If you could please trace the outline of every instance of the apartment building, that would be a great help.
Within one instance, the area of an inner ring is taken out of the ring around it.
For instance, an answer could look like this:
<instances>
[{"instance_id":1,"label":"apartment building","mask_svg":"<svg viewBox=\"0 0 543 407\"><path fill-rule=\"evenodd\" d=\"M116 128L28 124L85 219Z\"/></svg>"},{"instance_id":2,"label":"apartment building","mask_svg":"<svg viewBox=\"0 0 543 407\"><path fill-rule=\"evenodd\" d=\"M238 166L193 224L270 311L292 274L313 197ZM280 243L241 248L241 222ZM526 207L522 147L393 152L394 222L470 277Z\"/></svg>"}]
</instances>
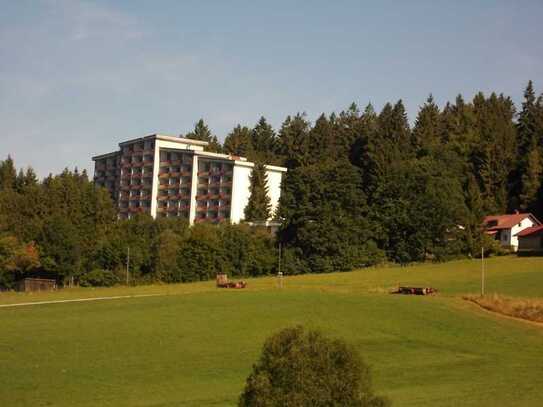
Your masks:
<instances>
[{"instance_id":1,"label":"apartment building","mask_svg":"<svg viewBox=\"0 0 543 407\"><path fill-rule=\"evenodd\" d=\"M148 213L154 217L180 217L188 219L191 224L195 222L213 222L230 221L238 224L244 217L244 210L249 200L250 174L255 164L242 157L206 152L207 142L163 135L155 134L148 136L120 143L118 151L93 157L95 164L94 183L108 189L118 208L120 219L127 219L140 212ZM287 169L282 167L266 165L268 188L273 212L277 207L280 195L280 187L283 174Z\"/></svg>"}]
</instances>

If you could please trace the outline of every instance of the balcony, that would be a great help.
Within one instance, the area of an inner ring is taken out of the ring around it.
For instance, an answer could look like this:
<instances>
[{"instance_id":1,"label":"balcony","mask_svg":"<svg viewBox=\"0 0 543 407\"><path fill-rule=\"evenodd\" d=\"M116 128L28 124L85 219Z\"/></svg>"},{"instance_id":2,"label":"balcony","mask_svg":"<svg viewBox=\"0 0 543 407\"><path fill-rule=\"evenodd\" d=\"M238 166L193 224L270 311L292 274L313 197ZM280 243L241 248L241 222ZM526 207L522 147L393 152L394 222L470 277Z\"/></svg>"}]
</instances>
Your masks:
<instances>
[{"instance_id":1,"label":"balcony","mask_svg":"<svg viewBox=\"0 0 543 407\"><path fill-rule=\"evenodd\" d=\"M209 196L208 194L200 194L196 195L196 200L207 200Z\"/></svg>"},{"instance_id":2,"label":"balcony","mask_svg":"<svg viewBox=\"0 0 543 407\"><path fill-rule=\"evenodd\" d=\"M137 184L133 185L130 185L130 189L133 190L138 190L143 188L143 185L141 184Z\"/></svg>"}]
</instances>

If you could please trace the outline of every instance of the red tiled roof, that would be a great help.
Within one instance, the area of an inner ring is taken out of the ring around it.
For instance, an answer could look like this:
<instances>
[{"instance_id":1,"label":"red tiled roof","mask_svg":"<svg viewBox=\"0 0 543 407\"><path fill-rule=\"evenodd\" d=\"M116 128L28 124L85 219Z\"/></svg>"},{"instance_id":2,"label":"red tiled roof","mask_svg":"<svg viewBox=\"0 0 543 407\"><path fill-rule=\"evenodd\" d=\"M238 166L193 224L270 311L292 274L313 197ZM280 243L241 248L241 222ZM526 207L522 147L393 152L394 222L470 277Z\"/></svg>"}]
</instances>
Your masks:
<instances>
[{"instance_id":1,"label":"red tiled roof","mask_svg":"<svg viewBox=\"0 0 543 407\"><path fill-rule=\"evenodd\" d=\"M543 225L537 225L539 226L535 226L527 228L516 234L515 236L520 237L528 236L542 232L543 232Z\"/></svg>"},{"instance_id":2,"label":"red tiled roof","mask_svg":"<svg viewBox=\"0 0 543 407\"><path fill-rule=\"evenodd\" d=\"M539 226L540 222L530 213L518 213L514 214L502 215L486 216L484 219L484 224L487 228L489 230L509 229L519 223L526 218L531 217Z\"/></svg>"}]
</instances>

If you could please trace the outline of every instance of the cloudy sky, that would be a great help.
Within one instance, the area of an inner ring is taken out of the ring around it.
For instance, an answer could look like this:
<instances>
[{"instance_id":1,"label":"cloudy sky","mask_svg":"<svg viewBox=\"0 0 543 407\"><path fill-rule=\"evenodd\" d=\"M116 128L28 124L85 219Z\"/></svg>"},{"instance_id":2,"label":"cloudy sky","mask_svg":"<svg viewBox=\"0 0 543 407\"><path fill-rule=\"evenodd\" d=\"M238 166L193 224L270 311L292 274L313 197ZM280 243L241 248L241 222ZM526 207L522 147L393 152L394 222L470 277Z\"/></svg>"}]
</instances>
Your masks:
<instances>
[{"instance_id":1,"label":"cloudy sky","mask_svg":"<svg viewBox=\"0 0 543 407\"><path fill-rule=\"evenodd\" d=\"M371 101L378 110L386 101L405 100L411 120L431 91L440 105L461 93L470 99L477 90L503 92L519 103L528 78L534 80L537 91L543 91L543 1L476 1L336 1L166 1L0 0L0 160L11 153L19 167L32 166L41 176L70 167L92 169L90 156L114 150L120 141L157 132L172 134L186 133L202 116L221 140L238 123L252 126L262 114L277 128L286 116L304 110L313 121L320 113L343 110L353 101L362 106Z\"/></svg>"}]
</instances>

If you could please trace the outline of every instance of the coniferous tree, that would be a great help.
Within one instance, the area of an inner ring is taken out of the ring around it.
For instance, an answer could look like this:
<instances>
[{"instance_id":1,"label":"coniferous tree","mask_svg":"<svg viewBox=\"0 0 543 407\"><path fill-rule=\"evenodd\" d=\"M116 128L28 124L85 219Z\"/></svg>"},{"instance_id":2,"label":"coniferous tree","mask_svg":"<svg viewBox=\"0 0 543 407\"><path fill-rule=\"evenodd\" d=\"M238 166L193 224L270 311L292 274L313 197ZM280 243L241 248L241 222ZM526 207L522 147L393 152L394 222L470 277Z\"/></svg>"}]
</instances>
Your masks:
<instances>
[{"instance_id":1,"label":"coniferous tree","mask_svg":"<svg viewBox=\"0 0 543 407\"><path fill-rule=\"evenodd\" d=\"M511 99L493 93L489 98L485 98L483 94L479 93L474 97L473 104L475 119L475 129L477 136L477 142L472 148L470 160L475 175L479 183L486 212L504 212L507 207L507 186L509 178L514 166L516 135L512 120L514 116L514 107Z\"/></svg>"},{"instance_id":2,"label":"coniferous tree","mask_svg":"<svg viewBox=\"0 0 543 407\"><path fill-rule=\"evenodd\" d=\"M6 160L0 162L0 190L7 189L11 189L16 187L16 183L17 173L14 164L13 160L9 154Z\"/></svg>"},{"instance_id":3,"label":"coniferous tree","mask_svg":"<svg viewBox=\"0 0 543 407\"><path fill-rule=\"evenodd\" d=\"M223 149L225 153L240 156L246 157L252 149L251 138L251 131L247 126L242 126L238 124L226 137L224 142Z\"/></svg>"},{"instance_id":4,"label":"coniferous tree","mask_svg":"<svg viewBox=\"0 0 543 407\"><path fill-rule=\"evenodd\" d=\"M310 130L310 123L307 121L305 113L303 114L298 113L294 117L288 116L283 123L278 138L278 153L282 160L284 165L290 169L296 168L300 166L309 164L311 159L309 134Z\"/></svg>"},{"instance_id":5,"label":"coniferous tree","mask_svg":"<svg viewBox=\"0 0 543 407\"><path fill-rule=\"evenodd\" d=\"M541 180L542 168L542 141L543 137L542 112L540 104L536 103L535 94L532 81L530 80L524 93L524 100L517 124L517 150L516 159L517 165L514 173L512 179L510 206L513 209L517 209L526 210L533 209L537 201L539 191L542 185Z\"/></svg>"},{"instance_id":6,"label":"coniferous tree","mask_svg":"<svg viewBox=\"0 0 543 407\"><path fill-rule=\"evenodd\" d=\"M209 128L205 123L203 119L200 119L195 125L194 130L186 134L185 137L191 139L205 141L209 143L207 150L211 152L215 152L220 153L222 149L220 144L218 141L216 136L212 134Z\"/></svg>"},{"instance_id":7,"label":"coniferous tree","mask_svg":"<svg viewBox=\"0 0 543 407\"><path fill-rule=\"evenodd\" d=\"M265 118L261 117L256 125L251 132L251 142L252 150L248 157L255 162L262 162L268 164L277 164L276 149L277 151L277 142L275 133L272 127L267 122Z\"/></svg>"},{"instance_id":8,"label":"coniferous tree","mask_svg":"<svg viewBox=\"0 0 543 407\"><path fill-rule=\"evenodd\" d=\"M428 155L441 146L441 118L439 109L434 100L431 93L425 104L421 108L418 114L412 134L412 143L416 151L418 156L423 156Z\"/></svg>"},{"instance_id":9,"label":"coniferous tree","mask_svg":"<svg viewBox=\"0 0 543 407\"><path fill-rule=\"evenodd\" d=\"M250 195L248 203L244 211L245 219L247 221L265 221L271 217L271 201L269 195L269 189L267 183L268 181L265 166L259 163L255 163L255 164L250 177Z\"/></svg>"}]
</instances>

